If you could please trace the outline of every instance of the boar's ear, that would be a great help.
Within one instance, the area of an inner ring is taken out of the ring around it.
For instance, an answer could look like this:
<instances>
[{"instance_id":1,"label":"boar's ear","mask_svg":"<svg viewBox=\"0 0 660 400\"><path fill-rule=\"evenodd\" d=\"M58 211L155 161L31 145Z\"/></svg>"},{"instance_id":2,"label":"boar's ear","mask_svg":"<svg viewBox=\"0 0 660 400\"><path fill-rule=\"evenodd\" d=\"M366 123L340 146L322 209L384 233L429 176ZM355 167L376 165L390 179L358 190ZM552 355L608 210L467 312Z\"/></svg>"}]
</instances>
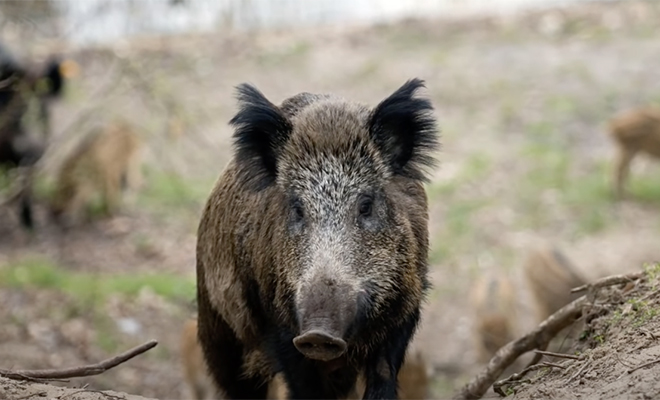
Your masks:
<instances>
[{"instance_id":1,"label":"boar's ear","mask_svg":"<svg viewBox=\"0 0 660 400\"><path fill-rule=\"evenodd\" d=\"M424 171L424 167L431 167L436 163L431 153L439 146L438 139L438 132L435 119L432 114L433 108L429 100L413 97L418 88L424 87L424 81L417 79L412 79L375 107L369 119L368 126L371 135L395 174L404 176L417 180L427 180Z\"/></svg>"},{"instance_id":2,"label":"boar's ear","mask_svg":"<svg viewBox=\"0 0 660 400\"><path fill-rule=\"evenodd\" d=\"M234 135L235 157L239 172L246 181L256 190L261 190L274 182L277 174L277 159L280 146L285 143L292 129L292 125L279 108L266 99L260 91L250 84L242 84L237 87L237 97L240 108L237 114L228 122L235 127Z\"/></svg>"}]
</instances>

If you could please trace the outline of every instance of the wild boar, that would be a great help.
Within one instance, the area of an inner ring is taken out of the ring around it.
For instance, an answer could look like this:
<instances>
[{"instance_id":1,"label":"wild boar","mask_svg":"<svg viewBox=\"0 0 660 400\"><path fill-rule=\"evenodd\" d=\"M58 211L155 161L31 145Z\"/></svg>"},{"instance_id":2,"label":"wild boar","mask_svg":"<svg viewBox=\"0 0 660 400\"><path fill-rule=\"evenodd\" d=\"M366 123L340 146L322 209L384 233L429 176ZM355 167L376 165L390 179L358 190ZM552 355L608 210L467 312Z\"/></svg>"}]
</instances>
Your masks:
<instances>
[{"instance_id":1,"label":"wild boar","mask_svg":"<svg viewBox=\"0 0 660 400\"><path fill-rule=\"evenodd\" d=\"M365 399L397 398L397 376L420 319L420 307L431 285L428 279L428 206L424 184L438 144L438 134L431 101L414 95L425 83L413 78L373 108L334 95L301 93L285 100L280 106L273 104L255 87L245 84L238 86L239 111L230 122L234 127L234 155L217 182L203 210L198 231L197 271L199 339L212 377L225 398L264 398L275 374L282 374L290 398L341 398L354 391L359 374L365 378Z\"/></svg>"}]
</instances>

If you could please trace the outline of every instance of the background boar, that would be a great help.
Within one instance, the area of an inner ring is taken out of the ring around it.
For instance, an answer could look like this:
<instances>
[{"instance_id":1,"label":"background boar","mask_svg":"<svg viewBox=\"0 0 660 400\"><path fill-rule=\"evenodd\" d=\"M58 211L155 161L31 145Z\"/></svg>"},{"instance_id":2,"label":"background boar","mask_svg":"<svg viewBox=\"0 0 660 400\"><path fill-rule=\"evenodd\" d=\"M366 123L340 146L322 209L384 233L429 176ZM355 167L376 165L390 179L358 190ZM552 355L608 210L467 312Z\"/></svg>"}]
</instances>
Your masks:
<instances>
[{"instance_id":1,"label":"background boar","mask_svg":"<svg viewBox=\"0 0 660 400\"><path fill-rule=\"evenodd\" d=\"M485 363L494 355L496 351L515 338L514 334L517 312L516 314L515 291L510 279L506 275L491 273L487 273L480 276L473 288L470 296L475 317L474 338L479 362Z\"/></svg>"},{"instance_id":2,"label":"background boar","mask_svg":"<svg viewBox=\"0 0 660 400\"><path fill-rule=\"evenodd\" d=\"M43 68L30 67L18 61L4 45L0 44L0 169L11 169L19 167L32 167L41 157L45 151L47 137L50 133L49 110L48 105L50 101L61 96L63 92L66 78L73 75L72 62L62 62L54 57L50 58ZM25 177L17 198L20 205L20 219L23 226L27 228L33 228L31 178L32 173ZM29 106L33 99L37 99L39 120L42 124L44 137L39 139L32 135L25 126L24 117L28 112Z\"/></svg>"},{"instance_id":3,"label":"background boar","mask_svg":"<svg viewBox=\"0 0 660 400\"><path fill-rule=\"evenodd\" d=\"M359 374L363 374L366 388L364 398L397 398L397 376L407 348L420 319L420 307L428 288L428 218L424 168L433 165L432 153L437 145L437 131L430 101L413 96L424 83L416 79L406 83L373 109L334 96L302 93L284 101L278 108L253 87L245 84L239 87L240 110L230 122L235 126L235 153L205 205L198 231L197 270L199 337L212 377L227 398L265 398L269 381L282 372L290 398L343 398L353 391Z\"/></svg>"},{"instance_id":4,"label":"background boar","mask_svg":"<svg viewBox=\"0 0 660 400\"><path fill-rule=\"evenodd\" d=\"M185 322L181 335L181 340L180 345L182 369L185 381L191 395L191 399L198 400L202 400L211 398L215 391L208 374L202 351L197 338L197 319L190 319Z\"/></svg>"},{"instance_id":5,"label":"background boar","mask_svg":"<svg viewBox=\"0 0 660 400\"><path fill-rule=\"evenodd\" d=\"M523 268L525 279L529 287L536 306L538 322L542 321L579 296L581 294L572 294L570 289L586 284L585 280L577 269L559 249L547 246L531 250L524 263Z\"/></svg>"},{"instance_id":6,"label":"background boar","mask_svg":"<svg viewBox=\"0 0 660 400\"><path fill-rule=\"evenodd\" d=\"M631 163L634 157L639 153L646 154L660 159L660 108L656 107L645 107L628 111L615 116L609 123L609 134L618 147L618 154L615 168L614 185L615 193L618 198L624 197L624 186L627 179Z\"/></svg>"},{"instance_id":7,"label":"background boar","mask_svg":"<svg viewBox=\"0 0 660 400\"><path fill-rule=\"evenodd\" d=\"M51 215L55 221L64 226L78 221L84 207L88 206L94 195L100 195L102 207L101 211L103 215L110 216L118 210L124 190L128 188L136 189L141 183L140 167L142 142L131 126L124 122L116 122L97 130L79 144L63 163L56 180L54 195L51 200L50 209Z\"/></svg>"}]
</instances>

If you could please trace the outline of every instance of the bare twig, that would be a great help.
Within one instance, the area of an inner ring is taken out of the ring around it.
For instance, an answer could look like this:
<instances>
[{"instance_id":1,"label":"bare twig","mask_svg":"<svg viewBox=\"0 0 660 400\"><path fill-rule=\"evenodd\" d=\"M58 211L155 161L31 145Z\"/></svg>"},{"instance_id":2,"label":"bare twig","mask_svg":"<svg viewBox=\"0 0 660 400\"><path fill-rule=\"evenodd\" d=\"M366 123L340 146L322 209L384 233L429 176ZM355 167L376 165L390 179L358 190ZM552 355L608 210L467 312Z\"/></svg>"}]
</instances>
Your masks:
<instances>
[{"instance_id":1,"label":"bare twig","mask_svg":"<svg viewBox=\"0 0 660 400\"><path fill-rule=\"evenodd\" d=\"M454 396L454 400L471 399L480 399L488 388L504 370L508 366L512 364L520 355L538 348L547 348L547 344L561 331L581 316L583 307L586 302L586 296L582 296L562 308L542 322L536 329L520 338L509 343L497 351L484 370L475 377Z\"/></svg>"},{"instance_id":2,"label":"bare twig","mask_svg":"<svg viewBox=\"0 0 660 400\"><path fill-rule=\"evenodd\" d=\"M629 282L640 278L644 276L645 272L637 272L629 274L621 275L616 275L610 276L600 279L595 282L583 285L572 289L570 293L575 293L585 291L591 288L594 289L606 287Z\"/></svg>"},{"instance_id":3,"label":"bare twig","mask_svg":"<svg viewBox=\"0 0 660 400\"><path fill-rule=\"evenodd\" d=\"M618 353L619 352L614 352L615 357L619 363L626 367L627 368L632 368L632 366L624 362L620 357Z\"/></svg>"},{"instance_id":4,"label":"bare twig","mask_svg":"<svg viewBox=\"0 0 660 400\"><path fill-rule=\"evenodd\" d=\"M69 396L70 396L83 392L85 392L89 384L85 384L80 390L75 391L64 394L58 397L61 400Z\"/></svg>"},{"instance_id":5,"label":"bare twig","mask_svg":"<svg viewBox=\"0 0 660 400\"><path fill-rule=\"evenodd\" d=\"M657 340L657 336L653 333L643 328L639 328L639 331L648 336L652 340Z\"/></svg>"},{"instance_id":6,"label":"bare twig","mask_svg":"<svg viewBox=\"0 0 660 400\"><path fill-rule=\"evenodd\" d=\"M125 400L125 398L123 397L112 395L103 391L99 390L83 388L79 390L76 390L78 391L68 393L57 398L60 400L64 399L66 397L75 395L81 393L97 393L105 396L111 399L118 400Z\"/></svg>"},{"instance_id":7,"label":"bare twig","mask_svg":"<svg viewBox=\"0 0 660 400\"><path fill-rule=\"evenodd\" d=\"M566 384L570 383L571 382L575 379L579 377L590 363L589 362L585 362L583 366L572 376L567 380Z\"/></svg>"},{"instance_id":8,"label":"bare twig","mask_svg":"<svg viewBox=\"0 0 660 400\"><path fill-rule=\"evenodd\" d=\"M21 396L14 398L14 400L21 400L29 398L35 396L41 397L47 395L47 392L43 391L39 391L41 392L32 393Z\"/></svg>"},{"instance_id":9,"label":"bare twig","mask_svg":"<svg viewBox=\"0 0 660 400\"><path fill-rule=\"evenodd\" d=\"M148 342L127 351L121 354L98 363L84 366L61 369L27 370L19 370L15 371L7 370L0 370L0 376L17 380L46 379L62 379L98 375L143 353L156 346L158 342L154 340Z\"/></svg>"},{"instance_id":10,"label":"bare twig","mask_svg":"<svg viewBox=\"0 0 660 400\"><path fill-rule=\"evenodd\" d=\"M533 351L537 354L555 357L560 358L564 358L577 360L581 358L578 356L567 354L551 352L547 351L535 350Z\"/></svg>"},{"instance_id":11,"label":"bare twig","mask_svg":"<svg viewBox=\"0 0 660 400\"><path fill-rule=\"evenodd\" d=\"M653 365L657 363L660 363L660 358L651 361L638 366L628 370L628 374L632 373L640 369Z\"/></svg>"},{"instance_id":12,"label":"bare twig","mask_svg":"<svg viewBox=\"0 0 660 400\"><path fill-rule=\"evenodd\" d=\"M567 368L563 365L554 363L545 362L538 364L529 366L522 370L521 372L512 374L511 376L507 378L494 383L493 388L494 391L502 396L506 396L505 390L502 390L502 386L516 382L520 382L523 377L530 372L536 370L550 367L563 369Z\"/></svg>"}]
</instances>

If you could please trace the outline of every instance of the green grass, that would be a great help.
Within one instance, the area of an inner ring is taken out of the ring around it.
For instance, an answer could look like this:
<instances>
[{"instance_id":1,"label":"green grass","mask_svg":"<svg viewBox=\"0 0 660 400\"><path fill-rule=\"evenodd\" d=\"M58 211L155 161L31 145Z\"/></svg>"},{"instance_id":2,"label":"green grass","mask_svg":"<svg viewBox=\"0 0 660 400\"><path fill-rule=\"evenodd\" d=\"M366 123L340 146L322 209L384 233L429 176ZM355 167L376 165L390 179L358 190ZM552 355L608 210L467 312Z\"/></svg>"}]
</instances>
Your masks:
<instances>
[{"instance_id":1,"label":"green grass","mask_svg":"<svg viewBox=\"0 0 660 400\"><path fill-rule=\"evenodd\" d=\"M206 181L198 181L184 178L174 173L162 172L151 169L145 169L145 187L138 193L138 206L146 208L150 210L157 209L168 211L175 209L182 209L189 208L197 210L201 207L209 194L214 183Z\"/></svg>"},{"instance_id":2,"label":"green grass","mask_svg":"<svg viewBox=\"0 0 660 400\"><path fill-rule=\"evenodd\" d=\"M660 204L660 175L637 175L631 174L630 178L627 183L627 190L630 194L630 197L635 200L650 203Z\"/></svg>"},{"instance_id":3,"label":"green grass","mask_svg":"<svg viewBox=\"0 0 660 400\"><path fill-rule=\"evenodd\" d=\"M149 288L155 293L167 299L188 301L195 296L196 290L195 282L177 275L160 273L140 273L105 275L97 275L84 272L73 272L46 260L35 258L31 258L0 267L0 286L26 289L30 288L58 290L81 302L100 302L112 294L120 294L128 296L135 296L144 288Z\"/></svg>"},{"instance_id":4,"label":"green grass","mask_svg":"<svg viewBox=\"0 0 660 400\"><path fill-rule=\"evenodd\" d=\"M543 194L550 190L554 190L556 195L556 203L550 207L560 207L564 210L568 220L575 222L571 224L575 234L579 235L596 233L605 229L613 222L613 209L614 205L609 180L609 165L605 162L599 163L578 174L574 173L575 162L570 153L558 147L533 143L522 148L521 156L528 159L530 167L522 177L517 191L519 195L517 201L519 205L526 212L524 224L538 229L551 222L548 218L548 205L543 203Z\"/></svg>"},{"instance_id":5,"label":"green grass","mask_svg":"<svg viewBox=\"0 0 660 400\"><path fill-rule=\"evenodd\" d=\"M490 199L478 198L450 202L442 220L442 231L435 235L432 241L429 258L431 264L439 263L450 258L454 255L462 252L469 251L472 241L476 240L477 235L471 222L473 215L484 207L490 204Z\"/></svg>"}]
</instances>

